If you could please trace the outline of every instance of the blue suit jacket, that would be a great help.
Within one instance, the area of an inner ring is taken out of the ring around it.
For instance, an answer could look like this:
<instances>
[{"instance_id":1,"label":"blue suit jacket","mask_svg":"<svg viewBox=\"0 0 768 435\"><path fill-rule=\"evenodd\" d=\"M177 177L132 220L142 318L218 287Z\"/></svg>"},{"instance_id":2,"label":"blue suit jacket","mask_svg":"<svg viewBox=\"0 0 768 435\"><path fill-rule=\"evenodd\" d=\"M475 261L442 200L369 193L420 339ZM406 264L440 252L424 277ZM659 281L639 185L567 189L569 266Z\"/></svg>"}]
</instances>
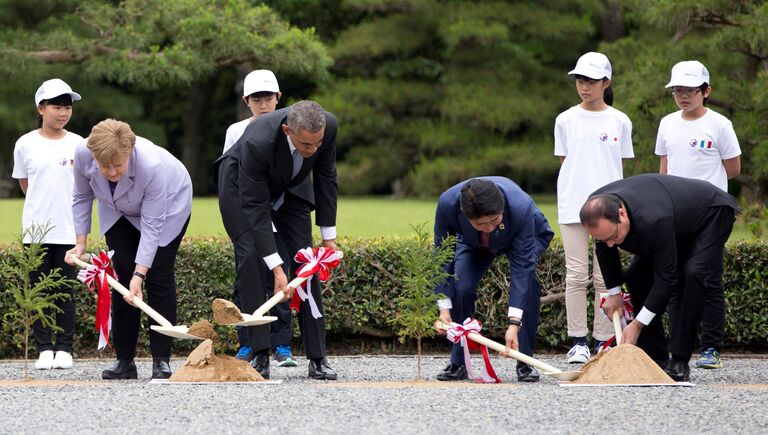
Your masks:
<instances>
[{"instance_id":1,"label":"blue suit jacket","mask_svg":"<svg viewBox=\"0 0 768 435\"><path fill-rule=\"evenodd\" d=\"M494 182L501 190L505 199L502 222L490 235L488 250L495 255L507 255L510 265L509 288L509 307L523 309L528 291L535 276L535 270L539 256L545 251L554 234L545 217L536 206L531 197L512 181L505 177L479 177ZM445 238L450 235L456 236L458 243L481 249L479 233L461 212L459 199L461 190L468 179L448 189L440 196L436 212L434 236L436 246L440 246ZM455 285L454 278L449 278L445 283L438 286L434 292L443 294L452 299L455 295ZM454 260L445 265L449 273L454 274Z\"/></svg>"}]
</instances>

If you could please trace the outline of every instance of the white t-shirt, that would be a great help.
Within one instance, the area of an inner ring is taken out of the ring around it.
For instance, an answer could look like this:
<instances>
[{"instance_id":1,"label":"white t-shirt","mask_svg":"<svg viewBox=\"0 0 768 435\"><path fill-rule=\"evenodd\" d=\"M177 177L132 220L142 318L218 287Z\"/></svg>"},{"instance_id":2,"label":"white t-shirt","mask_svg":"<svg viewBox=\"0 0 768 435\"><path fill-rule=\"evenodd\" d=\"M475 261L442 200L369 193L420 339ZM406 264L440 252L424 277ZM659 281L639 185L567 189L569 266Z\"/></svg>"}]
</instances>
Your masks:
<instances>
[{"instance_id":1,"label":"white t-shirt","mask_svg":"<svg viewBox=\"0 0 768 435\"><path fill-rule=\"evenodd\" d=\"M667 156L668 162L667 167L669 175L674 175L707 181L727 192L727 175L722 161L742 155L739 143L731 122L727 118L711 109L707 109L706 113L701 117L695 120L686 120L682 118L682 111L677 111L666 116L660 121L655 151L655 155Z\"/></svg>"},{"instance_id":2,"label":"white t-shirt","mask_svg":"<svg viewBox=\"0 0 768 435\"><path fill-rule=\"evenodd\" d=\"M230 125L226 131L224 147L222 153L226 153L228 149L232 147L237 140L241 137L245 129L250 123L254 118L252 117L235 123Z\"/></svg>"},{"instance_id":3,"label":"white t-shirt","mask_svg":"<svg viewBox=\"0 0 768 435\"><path fill-rule=\"evenodd\" d=\"M579 214L581 208L591 193L609 183L623 178L622 158L634 158L631 133L633 124L624 113L610 106L606 109L598 112L586 110L577 105L560 114L556 119L554 133L555 142L554 155L566 157L560 169L557 184L558 220L560 224L580 223Z\"/></svg>"},{"instance_id":4,"label":"white t-shirt","mask_svg":"<svg viewBox=\"0 0 768 435\"><path fill-rule=\"evenodd\" d=\"M64 137L59 139L49 139L42 136L37 129L24 135L16 141L14 152L14 165L12 177L18 179L28 179L28 186L24 203L22 218L22 225L25 230L34 224L44 226L50 222L51 228L42 242L49 244L75 245L75 232L73 222L72 202L74 153L76 145L84 140L81 136L67 131ZM31 243L30 237L24 237L24 243Z\"/></svg>"}]
</instances>

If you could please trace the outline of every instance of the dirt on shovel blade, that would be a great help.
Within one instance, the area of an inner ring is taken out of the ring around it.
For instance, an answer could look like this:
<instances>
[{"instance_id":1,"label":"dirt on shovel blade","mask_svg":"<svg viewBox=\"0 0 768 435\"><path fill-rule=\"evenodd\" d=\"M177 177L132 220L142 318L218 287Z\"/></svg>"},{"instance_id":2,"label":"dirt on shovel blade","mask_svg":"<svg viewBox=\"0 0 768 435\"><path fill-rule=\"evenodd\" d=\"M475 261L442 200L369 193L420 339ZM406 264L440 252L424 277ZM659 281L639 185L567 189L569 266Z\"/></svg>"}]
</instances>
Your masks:
<instances>
[{"instance_id":1,"label":"dirt on shovel blade","mask_svg":"<svg viewBox=\"0 0 768 435\"><path fill-rule=\"evenodd\" d=\"M234 303L224 299L217 298L212 303L213 318L214 322L221 324L225 324L238 323L243 321L241 312Z\"/></svg>"},{"instance_id":2,"label":"dirt on shovel blade","mask_svg":"<svg viewBox=\"0 0 768 435\"><path fill-rule=\"evenodd\" d=\"M218 335L215 331L211 323L207 320L204 319L194 323L189 327L188 334L209 339L213 341L217 341Z\"/></svg>"},{"instance_id":3,"label":"dirt on shovel blade","mask_svg":"<svg viewBox=\"0 0 768 435\"><path fill-rule=\"evenodd\" d=\"M642 350L632 344L622 344L610 350L602 352L590 360L581 368L582 374L574 383L585 384L671 384L675 382Z\"/></svg>"}]
</instances>

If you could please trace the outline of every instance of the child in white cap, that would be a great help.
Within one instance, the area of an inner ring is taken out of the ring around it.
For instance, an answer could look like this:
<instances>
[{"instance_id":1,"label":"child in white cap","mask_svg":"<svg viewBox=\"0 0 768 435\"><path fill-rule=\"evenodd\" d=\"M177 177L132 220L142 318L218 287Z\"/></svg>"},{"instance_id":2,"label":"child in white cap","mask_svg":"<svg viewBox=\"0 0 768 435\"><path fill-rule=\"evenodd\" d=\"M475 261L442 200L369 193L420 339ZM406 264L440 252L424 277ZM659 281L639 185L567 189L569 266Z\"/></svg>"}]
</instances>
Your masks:
<instances>
[{"instance_id":1,"label":"child in white cap","mask_svg":"<svg viewBox=\"0 0 768 435\"><path fill-rule=\"evenodd\" d=\"M229 126L226 132L223 154L227 152L242 135L248 125L261 115L275 111L281 95L278 82L273 72L265 69L251 71L244 79L242 99L251 112L252 116ZM276 305L273 310L279 319L271 324L271 342L276 360L281 367L293 367L297 366L290 347L292 332L290 323L291 319L291 312L287 302ZM243 360L250 361L255 358L251 348L248 344L247 334L244 327L237 327L239 346L236 358ZM234 288L234 295L235 303L240 307L240 289ZM267 288L273 287L271 283L266 283ZM264 276L272 277L272 273L268 273Z\"/></svg>"},{"instance_id":2,"label":"child in white cap","mask_svg":"<svg viewBox=\"0 0 768 435\"><path fill-rule=\"evenodd\" d=\"M739 175L741 166L740 159L741 151L738 140L730 120L706 106L706 101L712 91L709 71L700 61L681 61L672 68L670 82L664 87L671 88L675 102L680 110L666 116L660 121L656 143L655 154L660 156L660 173L705 180L727 192L728 180ZM725 317L725 299L723 291L713 300L705 300L702 320L701 343L702 347L700 357L696 362L696 367L713 369L723 367L719 352L723 341Z\"/></svg>"},{"instance_id":3,"label":"child in white cap","mask_svg":"<svg viewBox=\"0 0 768 435\"><path fill-rule=\"evenodd\" d=\"M604 185L623 178L623 168L622 159L634 157L631 134L633 125L624 113L612 107L613 97L611 86L612 70L609 59L603 53L589 52L579 58L575 68L568 73L575 77L575 88L582 102L560 114L556 119L554 133L554 155L559 156L561 163L557 184L558 219L566 259L566 286L565 293L568 335L573 338L573 345L567 354L567 363L584 363L592 356L588 344L587 305L587 288L589 284L589 235L580 222L579 211L590 194ZM595 341L595 352L614 334L612 324L599 309L600 293L607 291L593 250L594 316L592 335Z\"/></svg>"},{"instance_id":4,"label":"child in white cap","mask_svg":"<svg viewBox=\"0 0 768 435\"><path fill-rule=\"evenodd\" d=\"M276 106L282 94L280 93L278 82L273 72L265 69L251 71L244 79L243 84L243 93L242 100L250 110L252 115L251 117L235 123L229 126L226 132L225 141L223 151L224 154L242 135L245 129L254 119L263 114L272 112L276 110Z\"/></svg>"},{"instance_id":5,"label":"child in white cap","mask_svg":"<svg viewBox=\"0 0 768 435\"><path fill-rule=\"evenodd\" d=\"M38 114L38 128L27 133L18 139L15 145L12 177L17 179L25 198L22 217L24 236L23 243L27 245L32 242L28 230L34 226L51 228L41 242L45 250L44 261L33 275L34 281L58 267L64 276L75 279L77 275L76 269L64 262L65 253L74 247L75 237L72 208L73 170L75 147L84 138L65 129L71 117L73 101L81 100L81 96L62 80L55 78L46 81L38 88L34 99ZM72 354L75 325L75 307L72 287L54 289L70 297L56 302L61 311L55 314L55 324L62 330L54 335L51 327L44 326L39 320L33 326L33 332L40 358L33 366L38 370L71 368L73 364Z\"/></svg>"}]
</instances>

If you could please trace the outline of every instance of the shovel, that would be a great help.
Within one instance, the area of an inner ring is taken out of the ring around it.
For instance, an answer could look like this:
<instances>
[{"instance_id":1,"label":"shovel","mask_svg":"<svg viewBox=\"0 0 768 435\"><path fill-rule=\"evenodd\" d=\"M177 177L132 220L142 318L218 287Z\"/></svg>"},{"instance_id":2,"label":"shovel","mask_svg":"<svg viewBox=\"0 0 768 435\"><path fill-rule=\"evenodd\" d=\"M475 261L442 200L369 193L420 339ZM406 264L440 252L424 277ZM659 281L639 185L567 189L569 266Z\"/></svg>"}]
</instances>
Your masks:
<instances>
[{"instance_id":1,"label":"shovel","mask_svg":"<svg viewBox=\"0 0 768 435\"><path fill-rule=\"evenodd\" d=\"M234 326L256 326L272 322L277 320L277 316L264 316L268 311L284 299L284 292L280 292L275 294L267 301L262 305L251 315L243 313L241 315L243 319L241 322L231 323L225 323L225 325ZM290 282L287 287L295 289L307 280L309 276L305 277L297 277ZM342 259L344 254L340 251L336 251Z\"/></svg>"},{"instance_id":2,"label":"shovel","mask_svg":"<svg viewBox=\"0 0 768 435\"><path fill-rule=\"evenodd\" d=\"M134 297L133 302L137 308L138 308L158 323L158 325L151 325L150 328L162 334L173 337L178 338L199 340L203 340L206 338L188 334L189 328L185 325L179 325L175 326L171 323L155 310L138 298ZM112 288L124 296L130 295L130 291L108 274L106 277L109 284ZM79 258L71 256L72 260L81 268L85 268L90 266ZM84 255L82 258L90 261L90 255Z\"/></svg>"},{"instance_id":3,"label":"shovel","mask_svg":"<svg viewBox=\"0 0 768 435\"><path fill-rule=\"evenodd\" d=\"M555 367L533 358L518 351L510 349L505 353L510 357L524 363L541 370L543 374L554 378L560 381L572 381L577 379L583 373L580 371L562 371ZM491 340L476 333L470 332L467 337L473 341L501 353L505 352L506 346ZM450 326L438 321L437 325L439 329L447 330ZM459 326L455 323L452 323L451 326Z\"/></svg>"}]
</instances>

